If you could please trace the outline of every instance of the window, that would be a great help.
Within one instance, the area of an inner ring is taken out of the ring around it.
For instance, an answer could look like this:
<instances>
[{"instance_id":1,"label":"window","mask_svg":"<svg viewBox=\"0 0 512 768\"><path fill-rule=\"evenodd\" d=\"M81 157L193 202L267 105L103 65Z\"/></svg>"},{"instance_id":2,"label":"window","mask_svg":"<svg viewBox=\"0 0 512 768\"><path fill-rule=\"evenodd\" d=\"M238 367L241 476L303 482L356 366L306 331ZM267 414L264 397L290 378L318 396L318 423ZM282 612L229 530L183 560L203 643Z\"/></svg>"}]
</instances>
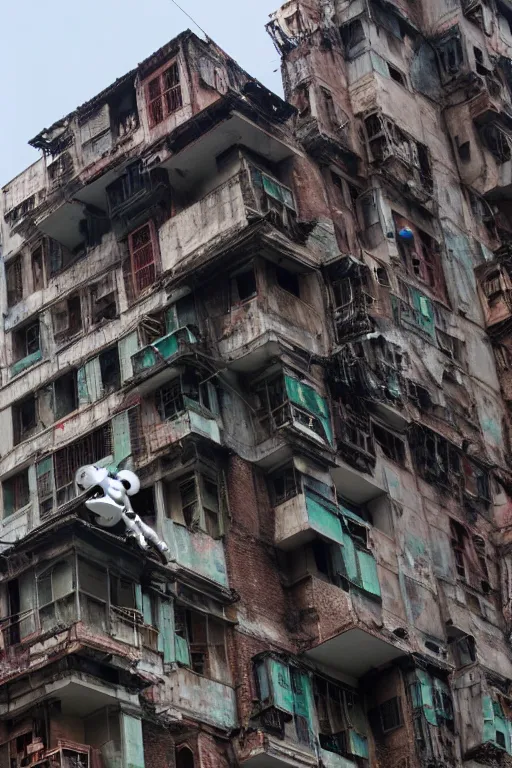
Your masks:
<instances>
[{"instance_id":1,"label":"window","mask_svg":"<svg viewBox=\"0 0 512 768\"><path fill-rule=\"evenodd\" d=\"M271 478L271 486L273 502L276 506L298 495L301 491L300 475L293 466L289 466L274 474Z\"/></svg>"},{"instance_id":2,"label":"window","mask_svg":"<svg viewBox=\"0 0 512 768\"><path fill-rule=\"evenodd\" d=\"M440 435L426 428L421 428L416 432L414 454L419 474L429 482L442 485L455 491L460 490L462 470L459 450L452 444Z\"/></svg>"},{"instance_id":3,"label":"window","mask_svg":"<svg viewBox=\"0 0 512 768\"><path fill-rule=\"evenodd\" d=\"M136 296L155 281L156 275L156 257L157 249L155 229L153 222L149 222L131 233L128 237L128 244L131 262L131 272L134 295Z\"/></svg>"},{"instance_id":4,"label":"window","mask_svg":"<svg viewBox=\"0 0 512 768\"><path fill-rule=\"evenodd\" d=\"M22 257L17 257L7 263L5 268L6 272L7 304L8 307L12 307L23 298Z\"/></svg>"},{"instance_id":5,"label":"window","mask_svg":"<svg viewBox=\"0 0 512 768\"><path fill-rule=\"evenodd\" d=\"M231 278L230 289L231 294L230 303L232 307L249 300L257 296L257 284L254 269L251 267L238 273Z\"/></svg>"},{"instance_id":6,"label":"window","mask_svg":"<svg viewBox=\"0 0 512 768\"><path fill-rule=\"evenodd\" d=\"M465 356L464 351L465 346L464 342L454 337L439 329L436 329L436 335L439 348L451 359L456 363L463 366Z\"/></svg>"},{"instance_id":7,"label":"window","mask_svg":"<svg viewBox=\"0 0 512 768\"><path fill-rule=\"evenodd\" d=\"M225 627L223 623L208 614L201 613L179 606L175 606L175 632L178 639L177 646L178 662L190 667L195 673L224 682L229 682L229 672L225 644Z\"/></svg>"},{"instance_id":8,"label":"window","mask_svg":"<svg viewBox=\"0 0 512 768\"><path fill-rule=\"evenodd\" d=\"M454 555L457 576L466 581L466 569L464 553L466 545L466 541L467 533L465 528L461 524L454 520L450 520L451 543L452 551Z\"/></svg>"},{"instance_id":9,"label":"window","mask_svg":"<svg viewBox=\"0 0 512 768\"><path fill-rule=\"evenodd\" d=\"M114 274L110 273L100 281L91 286L89 290L91 317L91 323L94 325L103 321L107 321L113 319L117 316L117 304Z\"/></svg>"},{"instance_id":10,"label":"window","mask_svg":"<svg viewBox=\"0 0 512 768\"><path fill-rule=\"evenodd\" d=\"M135 594L135 587L134 582L124 577L110 573L109 578L110 604L119 608L132 609L136 609Z\"/></svg>"},{"instance_id":11,"label":"window","mask_svg":"<svg viewBox=\"0 0 512 768\"><path fill-rule=\"evenodd\" d=\"M510 160L512 155L511 151L512 143L512 137L500 127L494 123L490 123L481 127L481 134L483 139L489 150L500 164L502 164Z\"/></svg>"},{"instance_id":12,"label":"window","mask_svg":"<svg viewBox=\"0 0 512 768\"><path fill-rule=\"evenodd\" d=\"M76 260L77 256L56 241L50 238L45 238L42 243L43 248L47 265L48 275L52 277L72 264Z\"/></svg>"},{"instance_id":13,"label":"window","mask_svg":"<svg viewBox=\"0 0 512 768\"><path fill-rule=\"evenodd\" d=\"M52 310L52 316L54 333L56 338L64 338L65 342L72 336L82 330L82 312L80 296L77 293L64 300L57 303Z\"/></svg>"},{"instance_id":14,"label":"window","mask_svg":"<svg viewBox=\"0 0 512 768\"><path fill-rule=\"evenodd\" d=\"M76 575L73 561L66 559L50 566L38 574L36 579L37 589L37 602L41 628L43 632L53 629L57 624L68 625L76 618L75 596L74 591L76 587Z\"/></svg>"},{"instance_id":15,"label":"window","mask_svg":"<svg viewBox=\"0 0 512 768\"><path fill-rule=\"evenodd\" d=\"M501 297L503 292L502 285L502 279L501 270L498 269L491 272L482 283L482 289L487 299L490 307Z\"/></svg>"},{"instance_id":16,"label":"window","mask_svg":"<svg viewBox=\"0 0 512 768\"><path fill-rule=\"evenodd\" d=\"M388 63L388 67L389 73L390 78L404 87L407 87L407 84L405 76L400 70Z\"/></svg>"},{"instance_id":17,"label":"window","mask_svg":"<svg viewBox=\"0 0 512 768\"><path fill-rule=\"evenodd\" d=\"M454 658L455 663L458 669L468 665L476 661L476 649L475 638L472 636L464 633L459 630L457 633L459 636L449 640L451 650Z\"/></svg>"},{"instance_id":18,"label":"window","mask_svg":"<svg viewBox=\"0 0 512 768\"><path fill-rule=\"evenodd\" d=\"M39 462L37 470L39 499L43 511L47 512L53 508L53 485L55 486L57 507L75 497L74 477L77 469L87 464L93 464L112 455L111 424L107 423L79 440L57 451L54 456Z\"/></svg>"},{"instance_id":19,"label":"window","mask_svg":"<svg viewBox=\"0 0 512 768\"><path fill-rule=\"evenodd\" d=\"M223 533L221 502L221 491L216 476L205 471L191 472L173 483L166 484L166 497L168 514L176 522L184 525L193 530L202 530L215 539Z\"/></svg>"},{"instance_id":20,"label":"window","mask_svg":"<svg viewBox=\"0 0 512 768\"><path fill-rule=\"evenodd\" d=\"M28 473L27 469L3 481L2 485L3 495L3 517L5 518L27 505L30 500Z\"/></svg>"},{"instance_id":21,"label":"window","mask_svg":"<svg viewBox=\"0 0 512 768\"><path fill-rule=\"evenodd\" d=\"M185 410L182 392L181 379L179 378L158 390L155 394L156 406L159 414L162 421L170 420L174 418Z\"/></svg>"},{"instance_id":22,"label":"window","mask_svg":"<svg viewBox=\"0 0 512 768\"><path fill-rule=\"evenodd\" d=\"M378 708L380 718L380 722L382 733L386 734L402 726L403 724L401 708L401 702L400 697L394 697L380 704Z\"/></svg>"},{"instance_id":23,"label":"window","mask_svg":"<svg viewBox=\"0 0 512 768\"><path fill-rule=\"evenodd\" d=\"M460 34L457 27L456 32L445 36L438 44L437 47L440 65L442 70L441 74L450 79L458 73L462 66L464 61L464 57L462 45L460 38Z\"/></svg>"},{"instance_id":24,"label":"window","mask_svg":"<svg viewBox=\"0 0 512 768\"><path fill-rule=\"evenodd\" d=\"M58 420L77 409L78 405L77 378L76 369L63 375L54 381L53 386L53 408L55 420ZM42 418L41 409L39 407L39 417L43 422L43 427L47 425Z\"/></svg>"},{"instance_id":25,"label":"window","mask_svg":"<svg viewBox=\"0 0 512 768\"><path fill-rule=\"evenodd\" d=\"M276 266L276 280L279 287L299 298L300 298L300 283L298 275L280 266Z\"/></svg>"},{"instance_id":26,"label":"window","mask_svg":"<svg viewBox=\"0 0 512 768\"><path fill-rule=\"evenodd\" d=\"M419 229L402 217L394 215L396 228L398 233L397 242L404 266L407 272L442 295L444 290L441 267L439 259L439 247L432 237ZM405 231L410 234L408 238L402 237L401 233Z\"/></svg>"},{"instance_id":27,"label":"window","mask_svg":"<svg viewBox=\"0 0 512 768\"><path fill-rule=\"evenodd\" d=\"M326 117L329 124L332 129L336 129L340 127L333 98L332 93L328 90L324 88L320 88L324 103Z\"/></svg>"},{"instance_id":28,"label":"window","mask_svg":"<svg viewBox=\"0 0 512 768\"><path fill-rule=\"evenodd\" d=\"M180 108L183 104L181 90L179 69L176 61L171 64L161 73L150 79L146 86L146 101L148 109L150 127L153 127L160 123L173 112Z\"/></svg>"},{"instance_id":29,"label":"window","mask_svg":"<svg viewBox=\"0 0 512 768\"><path fill-rule=\"evenodd\" d=\"M43 244L41 243L32 251L31 255L33 290L37 291L45 287L44 257L43 250Z\"/></svg>"},{"instance_id":30,"label":"window","mask_svg":"<svg viewBox=\"0 0 512 768\"><path fill-rule=\"evenodd\" d=\"M365 729L366 719L361 703L356 693L352 691L341 687L319 676L315 676L313 682L314 698L318 717L319 735L319 740L321 748L340 755L356 755L368 758L368 748L367 737L359 731ZM358 726L357 732L354 726Z\"/></svg>"},{"instance_id":31,"label":"window","mask_svg":"<svg viewBox=\"0 0 512 768\"><path fill-rule=\"evenodd\" d=\"M380 447L387 458L404 466L406 454L404 441L388 430L375 424L374 423L373 432L375 440Z\"/></svg>"},{"instance_id":32,"label":"window","mask_svg":"<svg viewBox=\"0 0 512 768\"><path fill-rule=\"evenodd\" d=\"M13 434L14 444L17 444L31 435L36 431L38 425L36 396L30 395L18 404L14 405L12 409L13 417Z\"/></svg>"},{"instance_id":33,"label":"window","mask_svg":"<svg viewBox=\"0 0 512 768\"><path fill-rule=\"evenodd\" d=\"M176 768L194 768L194 756L192 750L186 746L181 745L178 747L176 747L175 758L175 764Z\"/></svg>"},{"instance_id":34,"label":"window","mask_svg":"<svg viewBox=\"0 0 512 768\"><path fill-rule=\"evenodd\" d=\"M362 410L358 413L350 406L339 403L339 437L349 448L354 448L370 456L375 456L375 451L372 436L371 423L368 415Z\"/></svg>"},{"instance_id":35,"label":"window","mask_svg":"<svg viewBox=\"0 0 512 768\"><path fill-rule=\"evenodd\" d=\"M357 19L340 28L340 32L343 43L347 51L356 46L365 39L365 33L363 25L360 19Z\"/></svg>"},{"instance_id":36,"label":"window","mask_svg":"<svg viewBox=\"0 0 512 768\"><path fill-rule=\"evenodd\" d=\"M38 320L25 326L21 329L13 333L13 343L14 361L17 361L36 353L40 350L40 325Z\"/></svg>"},{"instance_id":37,"label":"window","mask_svg":"<svg viewBox=\"0 0 512 768\"><path fill-rule=\"evenodd\" d=\"M121 386L121 374L118 348L117 345L101 353L98 358L104 394L116 391Z\"/></svg>"}]
</instances>

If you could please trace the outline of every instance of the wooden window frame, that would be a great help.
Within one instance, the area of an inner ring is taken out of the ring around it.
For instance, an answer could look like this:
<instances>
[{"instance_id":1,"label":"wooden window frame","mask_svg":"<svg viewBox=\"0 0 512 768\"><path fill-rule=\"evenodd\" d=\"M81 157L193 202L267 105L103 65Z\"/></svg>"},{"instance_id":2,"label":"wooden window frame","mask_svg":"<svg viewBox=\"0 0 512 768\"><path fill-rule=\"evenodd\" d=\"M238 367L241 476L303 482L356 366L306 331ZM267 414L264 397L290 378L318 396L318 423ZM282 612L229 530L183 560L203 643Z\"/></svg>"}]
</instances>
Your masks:
<instances>
[{"instance_id":1,"label":"wooden window frame","mask_svg":"<svg viewBox=\"0 0 512 768\"><path fill-rule=\"evenodd\" d=\"M144 293L145 290L154 284L157 276L158 260L158 244L155 225L153 220L149 220L128 235L128 246L130 257L130 266L132 287L134 298ZM137 245L135 241L137 236L148 227L149 230L149 239L141 245ZM150 244L151 248L151 260L148 259L141 264L136 264L142 253ZM139 275L152 266L152 280L141 280Z\"/></svg>"},{"instance_id":2,"label":"wooden window frame","mask_svg":"<svg viewBox=\"0 0 512 768\"><path fill-rule=\"evenodd\" d=\"M175 112L183 106L183 98L181 86L181 82L180 69L176 58L166 64L150 76L145 83L144 87L149 126L151 129L164 122L169 115ZM176 75L175 81L170 86L166 81L166 75L172 70ZM153 87L155 88L153 93L151 92Z\"/></svg>"}]
</instances>

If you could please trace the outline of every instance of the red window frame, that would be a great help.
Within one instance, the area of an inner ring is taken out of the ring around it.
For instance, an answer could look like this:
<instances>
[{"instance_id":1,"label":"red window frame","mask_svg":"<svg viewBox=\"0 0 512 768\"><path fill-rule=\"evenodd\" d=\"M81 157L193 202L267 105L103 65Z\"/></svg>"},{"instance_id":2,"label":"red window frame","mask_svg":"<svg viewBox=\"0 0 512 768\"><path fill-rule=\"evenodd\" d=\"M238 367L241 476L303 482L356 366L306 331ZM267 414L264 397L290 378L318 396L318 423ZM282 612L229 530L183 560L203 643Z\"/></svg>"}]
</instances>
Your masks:
<instances>
[{"instance_id":1,"label":"red window frame","mask_svg":"<svg viewBox=\"0 0 512 768\"><path fill-rule=\"evenodd\" d=\"M181 107L183 103L180 80L180 73L177 60L168 63L149 78L145 86L146 102L150 129L164 121L169 115Z\"/></svg>"},{"instance_id":2,"label":"red window frame","mask_svg":"<svg viewBox=\"0 0 512 768\"><path fill-rule=\"evenodd\" d=\"M128 244L130 256L132 279L134 295L137 296L147 288L153 284L156 278L157 268L157 243L155 226L153 221L149 221L129 234L128 239Z\"/></svg>"}]
</instances>

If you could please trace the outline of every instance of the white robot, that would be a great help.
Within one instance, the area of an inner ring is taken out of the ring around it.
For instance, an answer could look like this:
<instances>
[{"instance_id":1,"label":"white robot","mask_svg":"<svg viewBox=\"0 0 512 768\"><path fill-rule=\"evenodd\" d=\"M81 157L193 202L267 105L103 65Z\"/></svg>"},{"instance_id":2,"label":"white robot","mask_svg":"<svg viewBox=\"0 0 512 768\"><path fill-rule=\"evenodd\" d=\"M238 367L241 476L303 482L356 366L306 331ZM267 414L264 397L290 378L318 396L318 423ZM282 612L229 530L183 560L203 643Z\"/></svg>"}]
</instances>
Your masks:
<instances>
[{"instance_id":1,"label":"white robot","mask_svg":"<svg viewBox=\"0 0 512 768\"><path fill-rule=\"evenodd\" d=\"M134 512L129 497L134 495L140 490L140 482L137 476L131 471L124 469L114 474L103 468L90 465L82 466L76 473L75 480L78 493L98 491L85 501L85 506L96 516L98 524L103 527L110 528L123 521L126 528L127 536L135 538L141 549L147 550L150 542L162 553L167 551L168 547L165 542L159 539L155 531L143 522L138 514Z\"/></svg>"}]
</instances>

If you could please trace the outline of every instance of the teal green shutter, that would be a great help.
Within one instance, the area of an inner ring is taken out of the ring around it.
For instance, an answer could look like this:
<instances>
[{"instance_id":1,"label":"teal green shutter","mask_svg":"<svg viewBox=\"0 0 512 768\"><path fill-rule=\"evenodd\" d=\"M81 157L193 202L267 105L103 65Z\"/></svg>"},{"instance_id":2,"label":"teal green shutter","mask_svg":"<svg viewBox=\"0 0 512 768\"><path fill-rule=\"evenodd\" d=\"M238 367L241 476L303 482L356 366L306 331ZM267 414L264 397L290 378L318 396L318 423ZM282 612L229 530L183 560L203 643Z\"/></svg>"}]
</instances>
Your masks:
<instances>
[{"instance_id":1,"label":"teal green shutter","mask_svg":"<svg viewBox=\"0 0 512 768\"><path fill-rule=\"evenodd\" d=\"M142 588L140 584L136 583L135 586L135 595L136 609L141 613L143 613L143 601Z\"/></svg>"},{"instance_id":2,"label":"teal green shutter","mask_svg":"<svg viewBox=\"0 0 512 768\"><path fill-rule=\"evenodd\" d=\"M188 644L187 640L179 635L175 635L175 651L176 661L181 664L185 666L190 667L190 656ZM164 656L165 654L165 648L164 650Z\"/></svg>"},{"instance_id":3,"label":"teal green shutter","mask_svg":"<svg viewBox=\"0 0 512 768\"><path fill-rule=\"evenodd\" d=\"M117 469L123 461L131 455L131 444L128 411L127 409L121 413L113 417L112 422L113 458L113 463Z\"/></svg>"},{"instance_id":4,"label":"teal green shutter","mask_svg":"<svg viewBox=\"0 0 512 768\"><path fill-rule=\"evenodd\" d=\"M87 382L87 386L90 402L94 402L103 396L103 384L101 376L101 371L99 361L99 357L96 357L85 364L85 369Z\"/></svg>"},{"instance_id":5,"label":"teal green shutter","mask_svg":"<svg viewBox=\"0 0 512 768\"><path fill-rule=\"evenodd\" d=\"M332 445L333 443L333 437L329 410L325 399L320 396L312 387L289 376L285 375L285 384L288 397L291 402L317 417L323 426L327 441Z\"/></svg>"},{"instance_id":6,"label":"teal green shutter","mask_svg":"<svg viewBox=\"0 0 512 768\"><path fill-rule=\"evenodd\" d=\"M433 725L437 725L438 724L434 706L432 684L430 676L423 670L418 669L416 672L416 676L419 683L422 707L426 720Z\"/></svg>"},{"instance_id":7,"label":"teal green shutter","mask_svg":"<svg viewBox=\"0 0 512 768\"><path fill-rule=\"evenodd\" d=\"M89 404L90 402L89 392L87 384L86 370L84 366L79 368L77 372L77 384L78 396L79 408Z\"/></svg>"},{"instance_id":8,"label":"teal green shutter","mask_svg":"<svg viewBox=\"0 0 512 768\"><path fill-rule=\"evenodd\" d=\"M494 742L495 738L495 732L494 715L493 702L490 696L483 696L482 700L483 716L483 736L482 740L484 744L489 741Z\"/></svg>"},{"instance_id":9,"label":"teal green shutter","mask_svg":"<svg viewBox=\"0 0 512 768\"><path fill-rule=\"evenodd\" d=\"M274 659L270 659L270 677L273 693L273 701L275 707L290 714L294 714L294 701L289 669L287 665Z\"/></svg>"},{"instance_id":10,"label":"teal green shutter","mask_svg":"<svg viewBox=\"0 0 512 768\"><path fill-rule=\"evenodd\" d=\"M177 647L179 643L176 643L177 637L174 631L174 620L173 605L170 601L161 599L159 609L159 622L158 649L163 652L164 663L169 663L178 660L178 651ZM181 656L182 663L190 666L190 661L188 653L188 646L185 640L184 641L187 653ZM151 605L148 610L151 612ZM179 638L180 641L184 638Z\"/></svg>"},{"instance_id":11,"label":"teal green shutter","mask_svg":"<svg viewBox=\"0 0 512 768\"><path fill-rule=\"evenodd\" d=\"M133 376L132 356L138 351L139 346L138 335L137 331L135 331L120 339L118 343L119 360L120 364L121 378L122 384Z\"/></svg>"},{"instance_id":12,"label":"teal green shutter","mask_svg":"<svg viewBox=\"0 0 512 768\"><path fill-rule=\"evenodd\" d=\"M349 534L343 531L343 541L342 554L346 578L353 583L359 584L359 579L358 564L355 547L352 539Z\"/></svg>"},{"instance_id":13,"label":"teal green shutter","mask_svg":"<svg viewBox=\"0 0 512 768\"><path fill-rule=\"evenodd\" d=\"M123 754L123 764L129 768L144 768L144 757L142 727L141 719L127 714L124 712L120 712L121 722L121 727Z\"/></svg>"},{"instance_id":14,"label":"teal green shutter","mask_svg":"<svg viewBox=\"0 0 512 768\"><path fill-rule=\"evenodd\" d=\"M357 550L357 555L361 577L361 587L367 592L376 596L380 597L381 593L376 562L372 554L361 550Z\"/></svg>"},{"instance_id":15,"label":"teal green shutter","mask_svg":"<svg viewBox=\"0 0 512 768\"><path fill-rule=\"evenodd\" d=\"M369 755L368 740L366 736L360 734L352 728L349 732L350 736L350 754L358 756L369 760Z\"/></svg>"}]
</instances>

